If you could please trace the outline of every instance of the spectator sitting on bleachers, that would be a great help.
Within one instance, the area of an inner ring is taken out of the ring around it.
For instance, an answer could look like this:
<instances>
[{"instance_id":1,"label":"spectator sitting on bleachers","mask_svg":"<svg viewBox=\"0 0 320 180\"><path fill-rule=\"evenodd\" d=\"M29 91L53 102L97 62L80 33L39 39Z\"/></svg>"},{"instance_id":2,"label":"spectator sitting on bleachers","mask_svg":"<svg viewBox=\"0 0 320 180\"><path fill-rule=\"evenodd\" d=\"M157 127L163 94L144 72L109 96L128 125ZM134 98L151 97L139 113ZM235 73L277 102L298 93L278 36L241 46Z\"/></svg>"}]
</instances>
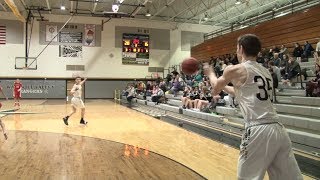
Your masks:
<instances>
[{"instance_id":1,"label":"spectator sitting on bleachers","mask_svg":"<svg viewBox=\"0 0 320 180\"><path fill-rule=\"evenodd\" d=\"M275 53L279 53L280 51L280 50L277 46L273 46L272 48L272 52Z\"/></svg>"},{"instance_id":2,"label":"spectator sitting on bleachers","mask_svg":"<svg viewBox=\"0 0 320 180\"><path fill-rule=\"evenodd\" d=\"M208 107L212 100L215 99L214 101L216 101L216 99L220 99L221 98L220 96L214 97L212 97L211 93L207 86L205 86L202 88L202 92L200 94L200 98L195 105L194 110L199 111L201 111L203 108Z\"/></svg>"},{"instance_id":3,"label":"spectator sitting on bleachers","mask_svg":"<svg viewBox=\"0 0 320 180\"><path fill-rule=\"evenodd\" d=\"M148 81L146 87L146 96L151 96L152 94L152 92L154 88L154 82Z\"/></svg>"},{"instance_id":4,"label":"spectator sitting on bleachers","mask_svg":"<svg viewBox=\"0 0 320 180\"><path fill-rule=\"evenodd\" d=\"M293 57L289 56L288 67L287 73L286 74L284 78L284 84L286 84L290 86L293 82L293 78L297 77L297 76L300 72L300 66L298 62L293 59Z\"/></svg>"},{"instance_id":5,"label":"spectator sitting on bleachers","mask_svg":"<svg viewBox=\"0 0 320 180\"><path fill-rule=\"evenodd\" d=\"M140 80L137 84L137 88L136 93L139 94L144 94L144 93L146 89L146 85L141 81Z\"/></svg>"},{"instance_id":6,"label":"spectator sitting on bleachers","mask_svg":"<svg viewBox=\"0 0 320 180\"><path fill-rule=\"evenodd\" d=\"M164 93L162 89L159 88L159 85L156 85L152 95L151 94L151 98L152 102L156 102L156 104L160 103L161 102L161 98L165 97L164 96Z\"/></svg>"},{"instance_id":7,"label":"spectator sitting on bleachers","mask_svg":"<svg viewBox=\"0 0 320 180\"><path fill-rule=\"evenodd\" d=\"M135 96L135 90L134 85L130 84L127 90L126 89L127 95L127 100L129 103L130 105L132 102L132 100Z\"/></svg>"},{"instance_id":8,"label":"spectator sitting on bleachers","mask_svg":"<svg viewBox=\"0 0 320 180\"><path fill-rule=\"evenodd\" d=\"M314 49L311 44L307 41L305 41L304 50L303 54L305 58L309 58L307 57L311 56L311 52L315 50Z\"/></svg>"},{"instance_id":9,"label":"spectator sitting on bleachers","mask_svg":"<svg viewBox=\"0 0 320 180\"><path fill-rule=\"evenodd\" d=\"M200 92L199 87L192 87L192 89L190 93L190 98L187 102L187 107L190 109L194 108L195 106L196 99L198 101L197 99L200 99Z\"/></svg>"},{"instance_id":10,"label":"spectator sitting on bleachers","mask_svg":"<svg viewBox=\"0 0 320 180\"><path fill-rule=\"evenodd\" d=\"M281 75L280 68L279 69L276 65L275 67L275 63L272 61L271 61L267 64L269 64L269 69L270 67L273 71L275 75L276 74L278 81L282 80L281 79Z\"/></svg>"},{"instance_id":11,"label":"spectator sitting on bleachers","mask_svg":"<svg viewBox=\"0 0 320 180\"><path fill-rule=\"evenodd\" d=\"M273 60L271 61L273 61L275 66L279 67L281 62L281 58L280 58L278 53L274 53Z\"/></svg>"},{"instance_id":12,"label":"spectator sitting on bleachers","mask_svg":"<svg viewBox=\"0 0 320 180\"><path fill-rule=\"evenodd\" d=\"M285 77L283 76L288 72L286 72L288 68L289 62L289 55L287 54L283 54L283 59L282 59L279 67L280 69L281 77Z\"/></svg>"},{"instance_id":13,"label":"spectator sitting on bleachers","mask_svg":"<svg viewBox=\"0 0 320 180\"><path fill-rule=\"evenodd\" d=\"M283 55L288 53L288 49L284 46L286 45L281 45L281 48L279 54L280 58L283 59Z\"/></svg>"},{"instance_id":14,"label":"spectator sitting on bleachers","mask_svg":"<svg viewBox=\"0 0 320 180\"><path fill-rule=\"evenodd\" d=\"M257 58L257 62L263 65L265 62L265 60L262 53L263 52L259 52Z\"/></svg>"},{"instance_id":15,"label":"spectator sitting on bleachers","mask_svg":"<svg viewBox=\"0 0 320 180\"><path fill-rule=\"evenodd\" d=\"M206 100L204 98L208 92L209 93L211 92L208 89L208 87L204 86L202 82L199 85L198 90L196 90L197 95L189 102L189 106L192 110L199 111L201 110L199 109L198 108L198 102L202 99Z\"/></svg>"},{"instance_id":16,"label":"spectator sitting on bleachers","mask_svg":"<svg viewBox=\"0 0 320 180\"><path fill-rule=\"evenodd\" d=\"M295 57L298 62L301 62L301 58L303 54L303 50L299 43L295 43L295 47L293 52L293 56Z\"/></svg>"},{"instance_id":17,"label":"spectator sitting on bleachers","mask_svg":"<svg viewBox=\"0 0 320 180\"><path fill-rule=\"evenodd\" d=\"M177 76L179 75L175 76L175 78L172 84L173 84L170 90L170 92L174 94L174 97L176 97L178 92L182 89L181 88L179 80L179 76Z\"/></svg>"},{"instance_id":18,"label":"spectator sitting on bleachers","mask_svg":"<svg viewBox=\"0 0 320 180\"><path fill-rule=\"evenodd\" d=\"M182 108L185 109L188 107L189 101L190 100L191 100L190 98L192 89L190 88L192 87L186 86L184 90L183 95L181 98L182 104Z\"/></svg>"},{"instance_id":19,"label":"spectator sitting on bleachers","mask_svg":"<svg viewBox=\"0 0 320 180\"><path fill-rule=\"evenodd\" d=\"M198 71L193 80L193 86L195 86L193 87L198 86L199 82L203 81L202 80L202 76L203 77L201 73L201 71Z\"/></svg>"},{"instance_id":20,"label":"spectator sitting on bleachers","mask_svg":"<svg viewBox=\"0 0 320 180\"><path fill-rule=\"evenodd\" d=\"M165 94L167 90L167 86L166 83L162 78L159 84L160 89L161 89Z\"/></svg>"},{"instance_id":21,"label":"spectator sitting on bleachers","mask_svg":"<svg viewBox=\"0 0 320 180\"><path fill-rule=\"evenodd\" d=\"M206 96L198 101L198 106L196 110L200 109L201 112L210 112L210 109L212 109L216 107L217 106L225 106L226 104L224 98L226 94L222 91L221 90L220 94L212 97L211 93L210 93ZM234 107L236 107L234 99L235 98L229 97L229 102L230 107L236 108ZM211 91L210 89L209 91Z\"/></svg>"},{"instance_id":22,"label":"spectator sitting on bleachers","mask_svg":"<svg viewBox=\"0 0 320 180\"><path fill-rule=\"evenodd\" d=\"M315 64L316 68L316 77L317 78L313 79L306 84L306 96L315 97L320 97L320 66L319 64Z\"/></svg>"}]
</instances>

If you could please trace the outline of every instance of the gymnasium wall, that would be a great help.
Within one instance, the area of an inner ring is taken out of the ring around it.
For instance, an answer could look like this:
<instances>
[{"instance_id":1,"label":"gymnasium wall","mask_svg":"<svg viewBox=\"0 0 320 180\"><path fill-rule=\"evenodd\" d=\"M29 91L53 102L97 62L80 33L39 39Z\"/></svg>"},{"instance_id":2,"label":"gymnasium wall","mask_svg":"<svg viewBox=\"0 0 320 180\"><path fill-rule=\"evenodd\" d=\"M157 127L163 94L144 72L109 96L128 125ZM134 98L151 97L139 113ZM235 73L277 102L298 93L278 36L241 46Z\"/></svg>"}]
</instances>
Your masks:
<instances>
[{"instance_id":1,"label":"gymnasium wall","mask_svg":"<svg viewBox=\"0 0 320 180\"><path fill-rule=\"evenodd\" d=\"M0 77L19 77L40 78L44 77L59 78L70 78L76 71L66 71L66 65L85 65L85 71L79 73L90 78L106 79L121 78L143 78L151 73L148 72L148 66L122 65L122 49L119 43L121 44L122 38L119 37L120 32L134 33L139 29L143 29L148 28L152 38L158 39L159 43L151 45L150 54L150 63L149 67L167 67L174 64L178 61L190 55L190 51L181 51L181 31L202 32L209 32L215 29L213 26L193 25L181 25L176 29L176 23L171 23L155 21L124 19L113 19L105 24L101 33L101 47L91 47L83 46L82 58L63 57L59 57L59 46L54 44L49 46L37 60L38 70L17 70L14 68L15 64L15 57L21 57L25 56L25 48L24 44L14 44L9 42L5 45L0 46L1 61L0 70ZM43 34L45 30L43 23L36 21L34 23L29 56L34 57L38 55L45 46L43 42ZM72 24L94 24L100 27L102 18L85 17L76 16L69 22ZM68 20L69 16L56 15L46 15L46 18L49 19L49 23L63 24ZM4 12L0 12L0 24L5 21L10 20L16 20L12 13ZM24 35L20 32L15 35L24 41ZM13 33L8 31L8 36ZM151 43L157 43L156 40ZM14 22L20 23L18 20Z\"/></svg>"},{"instance_id":2,"label":"gymnasium wall","mask_svg":"<svg viewBox=\"0 0 320 180\"><path fill-rule=\"evenodd\" d=\"M5 25L6 27L6 31L11 33L7 33L6 38L6 43L15 44L23 44L23 40L24 24L21 22L13 20L0 20L0 25Z\"/></svg>"},{"instance_id":3,"label":"gymnasium wall","mask_svg":"<svg viewBox=\"0 0 320 180\"><path fill-rule=\"evenodd\" d=\"M175 37L170 39L171 44L171 48L170 52L171 56L168 66L175 65L179 65L186 57L190 57L191 55L191 47L202 43L203 41L203 35L204 33L213 31L219 29L219 27L213 26L204 26L188 24L178 24L180 25L170 32L171 37Z\"/></svg>"},{"instance_id":4,"label":"gymnasium wall","mask_svg":"<svg viewBox=\"0 0 320 180\"><path fill-rule=\"evenodd\" d=\"M320 6L316 6L306 11L301 11L259 24L253 27L250 27L207 40L203 43L192 48L191 53L192 56L198 59L204 60L208 60L212 57L236 52L236 46L237 38L241 35L249 33L255 34L259 36L262 42L262 46L265 48L270 48L274 45L277 45L279 47L284 43L289 50L292 50L295 42L299 42L302 46L305 40L309 40L310 43L312 43L314 48L318 38L320 38L320 23L319 19L320 13Z\"/></svg>"}]
</instances>

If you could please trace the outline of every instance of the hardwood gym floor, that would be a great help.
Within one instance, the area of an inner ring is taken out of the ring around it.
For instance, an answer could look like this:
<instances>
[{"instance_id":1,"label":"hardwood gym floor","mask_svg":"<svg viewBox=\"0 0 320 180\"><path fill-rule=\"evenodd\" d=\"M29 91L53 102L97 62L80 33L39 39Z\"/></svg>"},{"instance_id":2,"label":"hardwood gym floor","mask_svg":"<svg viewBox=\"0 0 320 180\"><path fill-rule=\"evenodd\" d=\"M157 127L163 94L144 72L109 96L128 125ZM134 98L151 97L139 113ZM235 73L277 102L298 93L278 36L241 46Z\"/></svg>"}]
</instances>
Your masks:
<instances>
[{"instance_id":1,"label":"hardwood gym floor","mask_svg":"<svg viewBox=\"0 0 320 180\"><path fill-rule=\"evenodd\" d=\"M211 179L236 179L238 150L228 146L153 118L108 100L86 100L86 119L89 123L86 127L79 125L79 113L69 119L69 126L65 126L62 121L62 117L70 110L70 106L61 100L23 100L21 109L15 112L20 114L9 114L2 118L9 132L9 138L6 142L0 135L0 177L8 179L95 179L134 179L200 179L204 178ZM12 109L13 101L2 101L3 106L1 110ZM31 112L36 114L23 114ZM0 116L5 114L0 112Z\"/></svg>"}]
</instances>

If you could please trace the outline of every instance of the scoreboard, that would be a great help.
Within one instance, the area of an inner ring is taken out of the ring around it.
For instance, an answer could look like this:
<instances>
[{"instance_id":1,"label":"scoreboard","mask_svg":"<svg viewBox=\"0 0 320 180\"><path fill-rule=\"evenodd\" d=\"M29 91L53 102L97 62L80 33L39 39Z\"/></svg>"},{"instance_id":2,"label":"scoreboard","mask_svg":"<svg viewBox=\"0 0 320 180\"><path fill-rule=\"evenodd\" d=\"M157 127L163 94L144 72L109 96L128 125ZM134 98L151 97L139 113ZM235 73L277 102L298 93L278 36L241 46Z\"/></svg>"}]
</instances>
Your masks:
<instances>
[{"instance_id":1,"label":"scoreboard","mask_svg":"<svg viewBox=\"0 0 320 180\"><path fill-rule=\"evenodd\" d=\"M124 64L130 64L145 65L149 65L149 35L137 34L123 34L123 44L122 55L123 53L122 62Z\"/></svg>"}]
</instances>

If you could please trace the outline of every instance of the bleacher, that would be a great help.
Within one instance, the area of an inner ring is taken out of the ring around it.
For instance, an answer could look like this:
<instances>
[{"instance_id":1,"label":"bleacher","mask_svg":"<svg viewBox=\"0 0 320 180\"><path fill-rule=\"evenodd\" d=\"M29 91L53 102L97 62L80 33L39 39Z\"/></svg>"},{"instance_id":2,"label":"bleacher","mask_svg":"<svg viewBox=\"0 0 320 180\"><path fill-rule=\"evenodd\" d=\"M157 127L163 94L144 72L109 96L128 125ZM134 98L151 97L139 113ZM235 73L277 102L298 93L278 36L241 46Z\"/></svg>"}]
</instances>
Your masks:
<instances>
[{"instance_id":1,"label":"bleacher","mask_svg":"<svg viewBox=\"0 0 320 180\"><path fill-rule=\"evenodd\" d=\"M167 101L166 104L161 104L157 105L153 102L151 102L151 97L147 97L145 101L141 95L140 95L133 101L143 106L134 109L155 116L162 116L162 119L182 127L187 126L187 129L209 137L213 134L214 138L225 143L228 143L236 147L240 144L240 139L244 129L243 119L239 109L235 108L221 106L217 106L214 113L209 113L199 112L187 109L182 109L181 94L176 97L170 94L166 94ZM301 88L300 81L293 87L279 86L281 91L277 90L276 95L277 103L274 105L279 115L279 121L286 127L293 144L295 151L300 153L309 155L313 158L319 161L320 157L320 97L305 97L305 90ZM309 58L309 62L302 62L301 66L309 69L314 60L313 58ZM307 81L303 81L303 86L304 88ZM149 110L144 109L149 108Z\"/></svg>"}]
</instances>

